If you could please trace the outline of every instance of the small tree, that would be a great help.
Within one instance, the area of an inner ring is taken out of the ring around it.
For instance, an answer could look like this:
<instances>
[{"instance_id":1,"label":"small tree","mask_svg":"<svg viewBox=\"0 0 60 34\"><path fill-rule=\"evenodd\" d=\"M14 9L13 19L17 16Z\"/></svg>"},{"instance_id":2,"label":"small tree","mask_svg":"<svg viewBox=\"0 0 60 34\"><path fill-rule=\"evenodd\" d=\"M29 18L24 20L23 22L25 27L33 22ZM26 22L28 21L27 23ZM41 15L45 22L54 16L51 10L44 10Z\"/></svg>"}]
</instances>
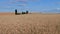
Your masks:
<instances>
[{"instance_id":1,"label":"small tree","mask_svg":"<svg viewBox=\"0 0 60 34\"><path fill-rule=\"evenodd\" d=\"M26 11L26 14L28 14L28 11Z\"/></svg>"},{"instance_id":2,"label":"small tree","mask_svg":"<svg viewBox=\"0 0 60 34\"><path fill-rule=\"evenodd\" d=\"M15 9L15 13L17 16L17 9Z\"/></svg>"},{"instance_id":3,"label":"small tree","mask_svg":"<svg viewBox=\"0 0 60 34\"><path fill-rule=\"evenodd\" d=\"M24 12L22 12L22 14L27 14Z\"/></svg>"}]
</instances>

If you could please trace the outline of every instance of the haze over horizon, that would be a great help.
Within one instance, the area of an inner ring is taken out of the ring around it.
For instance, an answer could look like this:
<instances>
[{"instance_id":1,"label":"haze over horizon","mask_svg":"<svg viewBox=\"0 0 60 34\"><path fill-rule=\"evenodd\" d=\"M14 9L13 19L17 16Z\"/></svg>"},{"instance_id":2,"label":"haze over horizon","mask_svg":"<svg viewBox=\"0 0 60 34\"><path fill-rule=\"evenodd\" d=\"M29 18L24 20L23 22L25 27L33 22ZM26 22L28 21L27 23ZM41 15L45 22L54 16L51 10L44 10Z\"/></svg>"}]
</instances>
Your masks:
<instances>
[{"instance_id":1,"label":"haze over horizon","mask_svg":"<svg viewBox=\"0 0 60 34\"><path fill-rule=\"evenodd\" d=\"M21 11L26 11L27 10L33 12L46 12L59 13L60 11L60 0L0 0L0 12L14 12L15 8L16 9L20 12Z\"/></svg>"}]
</instances>

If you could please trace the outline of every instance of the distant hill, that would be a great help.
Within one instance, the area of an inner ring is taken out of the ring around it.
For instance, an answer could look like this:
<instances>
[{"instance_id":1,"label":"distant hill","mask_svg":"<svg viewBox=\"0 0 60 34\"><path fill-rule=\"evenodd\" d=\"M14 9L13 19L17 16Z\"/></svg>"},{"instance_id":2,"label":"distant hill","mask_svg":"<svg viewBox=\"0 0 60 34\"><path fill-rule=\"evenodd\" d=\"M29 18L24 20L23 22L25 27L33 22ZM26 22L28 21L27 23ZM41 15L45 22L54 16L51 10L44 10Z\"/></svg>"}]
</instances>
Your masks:
<instances>
[{"instance_id":1,"label":"distant hill","mask_svg":"<svg viewBox=\"0 0 60 34\"><path fill-rule=\"evenodd\" d=\"M41 12L48 13L60 13L60 9L51 9L53 10L47 10Z\"/></svg>"}]
</instances>

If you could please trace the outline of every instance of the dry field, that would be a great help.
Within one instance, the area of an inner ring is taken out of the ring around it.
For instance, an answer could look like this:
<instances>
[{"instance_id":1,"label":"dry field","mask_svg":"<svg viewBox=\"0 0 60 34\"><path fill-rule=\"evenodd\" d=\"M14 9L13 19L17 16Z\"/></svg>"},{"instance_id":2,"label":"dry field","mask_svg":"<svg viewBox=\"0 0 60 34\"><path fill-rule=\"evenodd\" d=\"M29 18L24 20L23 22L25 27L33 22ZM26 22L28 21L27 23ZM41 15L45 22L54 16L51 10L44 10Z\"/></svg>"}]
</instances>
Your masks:
<instances>
[{"instance_id":1,"label":"dry field","mask_svg":"<svg viewBox=\"0 0 60 34\"><path fill-rule=\"evenodd\" d=\"M0 13L0 34L60 34L60 14L31 14L19 15L15 15L11 13L12 14L8 13Z\"/></svg>"}]
</instances>

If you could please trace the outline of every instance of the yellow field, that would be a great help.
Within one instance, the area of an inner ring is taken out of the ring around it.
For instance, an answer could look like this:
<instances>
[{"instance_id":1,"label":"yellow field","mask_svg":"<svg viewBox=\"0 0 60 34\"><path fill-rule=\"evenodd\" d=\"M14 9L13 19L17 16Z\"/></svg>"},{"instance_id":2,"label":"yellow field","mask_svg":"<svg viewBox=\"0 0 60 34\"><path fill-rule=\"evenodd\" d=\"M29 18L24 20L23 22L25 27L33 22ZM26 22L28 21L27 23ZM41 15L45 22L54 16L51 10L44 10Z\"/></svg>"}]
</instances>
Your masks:
<instances>
[{"instance_id":1,"label":"yellow field","mask_svg":"<svg viewBox=\"0 0 60 34\"><path fill-rule=\"evenodd\" d=\"M28 14L22 15L18 15L10 14L12 15L8 14L10 15L6 14L4 14L2 15L1 13L0 18L0 34L60 34L60 14Z\"/></svg>"}]
</instances>

